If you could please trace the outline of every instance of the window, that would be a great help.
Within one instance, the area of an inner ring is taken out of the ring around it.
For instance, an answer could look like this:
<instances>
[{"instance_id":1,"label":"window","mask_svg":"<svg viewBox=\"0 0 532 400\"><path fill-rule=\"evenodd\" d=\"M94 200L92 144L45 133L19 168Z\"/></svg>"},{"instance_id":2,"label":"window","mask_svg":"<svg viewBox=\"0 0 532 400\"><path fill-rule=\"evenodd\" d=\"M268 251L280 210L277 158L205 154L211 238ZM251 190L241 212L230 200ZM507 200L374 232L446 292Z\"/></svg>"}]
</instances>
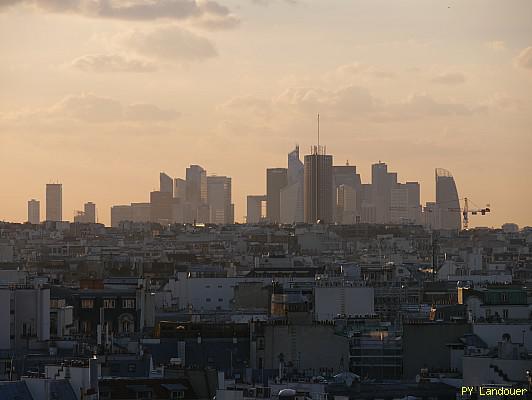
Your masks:
<instances>
[{"instance_id":1,"label":"window","mask_svg":"<svg viewBox=\"0 0 532 400\"><path fill-rule=\"evenodd\" d=\"M135 299L122 299L122 308L127 309L134 309L135 307Z\"/></svg>"},{"instance_id":2,"label":"window","mask_svg":"<svg viewBox=\"0 0 532 400\"><path fill-rule=\"evenodd\" d=\"M509 313L508 309L503 309L503 317L504 319L508 319L509 317Z\"/></svg>"},{"instance_id":3,"label":"window","mask_svg":"<svg viewBox=\"0 0 532 400\"><path fill-rule=\"evenodd\" d=\"M85 321L81 321L81 332L87 334L91 333L91 325L90 321L84 320Z\"/></svg>"},{"instance_id":4,"label":"window","mask_svg":"<svg viewBox=\"0 0 532 400\"><path fill-rule=\"evenodd\" d=\"M114 309L116 306L116 300L114 299L104 299L103 303L104 307L104 309Z\"/></svg>"},{"instance_id":5,"label":"window","mask_svg":"<svg viewBox=\"0 0 532 400\"><path fill-rule=\"evenodd\" d=\"M211 298L206 298L206 302L211 302Z\"/></svg>"},{"instance_id":6,"label":"window","mask_svg":"<svg viewBox=\"0 0 532 400\"><path fill-rule=\"evenodd\" d=\"M90 309L94 308L94 300L92 299L82 299L81 302L81 308L84 309Z\"/></svg>"},{"instance_id":7,"label":"window","mask_svg":"<svg viewBox=\"0 0 532 400\"><path fill-rule=\"evenodd\" d=\"M184 391L173 391L171 394L171 398L172 400L183 399L184 397Z\"/></svg>"},{"instance_id":8,"label":"window","mask_svg":"<svg viewBox=\"0 0 532 400\"><path fill-rule=\"evenodd\" d=\"M218 302L223 302L223 298L218 298Z\"/></svg>"},{"instance_id":9,"label":"window","mask_svg":"<svg viewBox=\"0 0 532 400\"><path fill-rule=\"evenodd\" d=\"M128 372L132 373L136 372L136 364L131 363L129 364L128 365Z\"/></svg>"}]
</instances>

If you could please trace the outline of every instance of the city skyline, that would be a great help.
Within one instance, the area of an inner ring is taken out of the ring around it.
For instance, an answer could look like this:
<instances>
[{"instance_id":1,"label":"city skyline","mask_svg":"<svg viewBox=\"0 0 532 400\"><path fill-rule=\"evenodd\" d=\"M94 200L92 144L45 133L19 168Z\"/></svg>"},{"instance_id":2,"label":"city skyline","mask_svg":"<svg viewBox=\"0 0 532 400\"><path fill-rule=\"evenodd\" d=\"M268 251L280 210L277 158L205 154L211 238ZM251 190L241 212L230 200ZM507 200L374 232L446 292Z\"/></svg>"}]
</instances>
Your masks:
<instances>
[{"instance_id":1,"label":"city skyline","mask_svg":"<svg viewBox=\"0 0 532 400\"><path fill-rule=\"evenodd\" d=\"M288 168L267 168L265 172L266 182L265 195L246 195L246 214L243 221L235 221L235 206L232 200L232 177L209 174L201 165L193 164L185 169L185 179L173 178L164 172L159 172L159 189L149 192L149 202L128 202L131 204L115 204L110 207L110 224L99 220L96 205L92 202L85 203L83 211L75 210L73 222L102 223L107 226L118 227L121 221L144 222L155 222L163 224L186 223L202 223L221 224L266 222L287 224L320 222L342 224L374 223L381 224L407 224L422 225L429 229L460 230L470 228L468 215L490 215L491 209L489 204L483 209L469 199L473 207L469 208L467 197L460 197L452 172L442 168L435 168L435 200L422 203L420 196L420 184L416 181L400 182L397 172L388 172L388 165L380 160L372 165L371 182L364 184L355 165L334 165L333 155L327 154L325 146L313 146L310 154L304 156L304 164L299 158L299 145L288 153L287 162ZM46 184L46 217L42 221L71 221L62 217L62 183ZM38 200L32 199L27 202L27 222L39 223L40 204Z\"/></svg>"},{"instance_id":2,"label":"city skyline","mask_svg":"<svg viewBox=\"0 0 532 400\"><path fill-rule=\"evenodd\" d=\"M237 221L244 221L247 194L264 193L263 171L270 167L285 167L286 151L299 142L303 156L315 142L315 113L322 114L322 140L339 165L356 165L364 183L369 181L371 164L383 160L406 181L417 180L421 186L421 203L434 200L434 168L443 167L453 172L460 193L480 205L491 203L494 212L481 219L472 219L472 225L499 226L507 221L532 226L531 197L532 162L529 157L532 95L532 28L526 16L532 13L530 1L516 1L510 6L497 1L471 1L448 5L437 1L375 2L311 2L219 0L217 12L193 1L199 11L186 15L157 8L141 17L132 9L117 8L112 16L82 7L64 9L39 1L19 0L0 6L0 50L9 56L0 68L0 156L4 189L0 195L0 220L25 221L28 199L37 198L44 204L44 184L58 179L64 186L63 214L69 219L88 199L107 211L112 204L149 201L148 192L157 188L156 174L163 170L172 176L194 162L211 172L231 176ZM109 225L108 212L101 212L99 220Z\"/></svg>"}]
</instances>

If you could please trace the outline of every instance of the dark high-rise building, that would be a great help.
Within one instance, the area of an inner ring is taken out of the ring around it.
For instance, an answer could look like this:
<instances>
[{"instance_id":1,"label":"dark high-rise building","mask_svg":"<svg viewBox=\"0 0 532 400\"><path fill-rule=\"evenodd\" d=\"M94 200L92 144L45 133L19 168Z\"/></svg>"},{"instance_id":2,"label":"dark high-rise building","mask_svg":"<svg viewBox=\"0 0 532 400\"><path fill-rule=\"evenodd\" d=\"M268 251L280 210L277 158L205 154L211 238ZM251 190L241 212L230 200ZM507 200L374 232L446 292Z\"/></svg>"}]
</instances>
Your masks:
<instances>
[{"instance_id":1,"label":"dark high-rise building","mask_svg":"<svg viewBox=\"0 0 532 400\"><path fill-rule=\"evenodd\" d=\"M299 146L297 146L288 155L287 186L281 189L280 194L280 222L285 223L296 223L304 221L304 195L303 191L304 183L304 166L299 157Z\"/></svg>"},{"instance_id":2,"label":"dark high-rise building","mask_svg":"<svg viewBox=\"0 0 532 400\"><path fill-rule=\"evenodd\" d=\"M281 220L281 190L288 184L287 174L288 172L286 168L268 168L267 171L267 213L266 211L267 220L271 223L279 223Z\"/></svg>"},{"instance_id":3,"label":"dark high-rise building","mask_svg":"<svg viewBox=\"0 0 532 400\"><path fill-rule=\"evenodd\" d=\"M397 173L388 172L386 163L380 162L372 165L372 202L375 207L376 213L376 223L388 223L391 219L390 215L391 205L391 190L397 185Z\"/></svg>"},{"instance_id":4,"label":"dark high-rise building","mask_svg":"<svg viewBox=\"0 0 532 400\"><path fill-rule=\"evenodd\" d=\"M454 179L451 173L447 170L440 168L435 169L436 191L436 205L440 213L440 229L449 230L461 230L461 218L459 197Z\"/></svg>"},{"instance_id":5,"label":"dark high-rise building","mask_svg":"<svg viewBox=\"0 0 532 400\"><path fill-rule=\"evenodd\" d=\"M46 184L46 221L62 221L62 184Z\"/></svg>"},{"instance_id":6,"label":"dark high-rise building","mask_svg":"<svg viewBox=\"0 0 532 400\"><path fill-rule=\"evenodd\" d=\"M37 200L33 199L29 201L28 202L28 222L32 224L39 224L40 222L40 202Z\"/></svg>"},{"instance_id":7,"label":"dark high-rise building","mask_svg":"<svg viewBox=\"0 0 532 400\"><path fill-rule=\"evenodd\" d=\"M186 169L186 195L188 201L194 204L207 204L207 178L206 171L201 166L197 165L192 165Z\"/></svg>"},{"instance_id":8,"label":"dark high-rise building","mask_svg":"<svg viewBox=\"0 0 532 400\"><path fill-rule=\"evenodd\" d=\"M211 223L220 224L232 224L234 221L232 198L231 178L224 176L207 176L208 198L208 203L210 211L210 217L209 219Z\"/></svg>"},{"instance_id":9,"label":"dark high-rise building","mask_svg":"<svg viewBox=\"0 0 532 400\"><path fill-rule=\"evenodd\" d=\"M124 221L132 221L132 207L129 205L116 205L111 207L111 226L114 228L119 227L120 223Z\"/></svg>"},{"instance_id":10,"label":"dark high-rise building","mask_svg":"<svg viewBox=\"0 0 532 400\"><path fill-rule=\"evenodd\" d=\"M84 222L89 223L96 223L96 208L95 204L91 202L88 202L84 204Z\"/></svg>"},{"instance_id":11,"label":"dark high-rise building","mask_svg":"<svg viewBox=\"0 0 532 400\"><path fill-rule=\"evenodd\" d=\"M206 170L198 165L192 165L186 169L186 201L188 202L187 209L185 213L187 221L193 222L208 223L210 218L209 214L207 180Z\"/></svg>"},{"instance_id":12,"label":"dark high-rise building","mask_svg":"<svg viewBox=\"0 0 532 400\"><path fill-rule=\"evenodd\" d=\"M177 198L182 199L180 200L185 201L187 197L186 196L186 181L183 179L179 178L175 178L174 181L174 197Z\"/></svg>"},{"instance_id":13,"label":"dark high-rise building","mask_svg":"<svg viewBox=\"0 0 532 400\"><path fill-rule=\"evenodd\" d=\"M258 223L262 221L262 220L265 215L263 212L263 206L267 201L267 197L264 195L247 195L247 208L246 223L250 224L254 223Z\"/></svg>"},{"instance_id":14,"label":"dark high-rise building","mask_svg":"<svg viewBox=\"0 0 532 400\"><path fill-rule=\"evenodd\" d=\"M159 191L169 193L171 193L173 197L173 179L165 173L161 171L160 176L160 186Z\"/></svg>"},{"instance_id":15,"label":"dark high-rise building","mask_svg":"<svg viewBox=\"0 0 532 400\"><path fill-rule=\"evenodd\" d=\"M329 223L333 223L333 155L325 155L325 148L320 146L313 146L312 154L304 156L304 214L306 223L315 223L318 221Z\"/></svg>"},{"instance_id":16,"label":"dark high-rise building","mask_svg":"<svg viewBox=\"0 0 532 400\"><path fill-rule=\"evenodd\" d=\"M166 192L156 191L150 193L150 221L162 224L169 224L173 222L172 215L172 208L173 198L172 193Z\"/></svg>"},{"instance_id":17,"label":"dark high-rise building","mask_svg":"<svg viewBox=\"0 0 532 400\"><path fill-rule=\"evenodd\" d=\"M352 166L347 164L348 165L337 166L333 166L333 209L335 213L334 218L335 222L342 222L342 216L340 210L341 209L340 205L344 200L340 199L339 194L344 196L348 194L353 198L353 194L347 187L351 188L355 193L360 190L361 182L360 176L356 170L356 166ZM360 208L360 202L354 204L354 209L349 210L355 212ZM339 190L340 186L345 186L340 192ZM354 196L355 203L357 201L356 196Z\"/></svg>"}]
</instances>

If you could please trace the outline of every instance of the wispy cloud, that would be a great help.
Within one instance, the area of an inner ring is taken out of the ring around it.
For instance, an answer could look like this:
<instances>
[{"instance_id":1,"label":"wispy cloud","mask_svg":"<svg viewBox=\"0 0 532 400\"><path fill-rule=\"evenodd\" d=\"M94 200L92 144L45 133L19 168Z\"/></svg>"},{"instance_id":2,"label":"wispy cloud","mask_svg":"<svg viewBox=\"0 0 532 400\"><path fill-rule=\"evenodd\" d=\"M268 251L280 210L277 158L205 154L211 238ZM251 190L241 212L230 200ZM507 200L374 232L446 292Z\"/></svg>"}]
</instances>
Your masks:
<instances>
[{"instance_id":1,"label":"wispy cloud","mask_svg":"<svg viewBox=\"0 0 532 400\"><path fill-rule=\"evenodd\" d=\"M465 75L459 72L450 72L448 73L443 73L438 75L433 78L432 79L433 84L434 83L446 85L456 85L464 83L466 80Z\"/></svg>"},{"instance_id":2,"label":"wispy cloud","mask_svg":"<svg viewBox=\"0 0 532 400\"><path fill-rule=\"evenodd\" d=\"M531 46L522 50L519 54L514 60L515 65L520 68L526 69L530 71L532 71L532 46Z\"/></svg>"},{"instance_id":3,"label":"wispy cloud","mask_svg":"<svg viewBox=\"0 0 532 400\"><path fill-rule=\"evenodd\" d=\"M1 0L0 5L0 11L19 5L29 6L42 11L53 13L65 13L82 15L86 17L136 21L144 21L165 19L170 20L187 20L198 21L199 25L212 29L225 29L235 27L239 20L228 8L212 0L199 1L195 0L150 0L128 1L93 0Z\"/></svg>"},{"instance_id":4,"label":"wispy cloud","mask_svg":"<svg viewBox=\"0 0 532 400\"><path fill-rule=\"evenodd\" d=\"M88 54L75 59L70 63L70 67L87 72L105 73L112 72L133 72L138 73L155 71L157 68L152 62L139 59L131 58L118 54Z\"/></svg>"},{"instance_id":5,"label":"wispy cloud","mask_svg":"<svg viewBox=\"0 0 532 400\"><path fill-rule=\"evenodd\" d=\"M0 115L0 121L4 122L41 125L46 124L62 123L67 120L96 124L128 123L135 122L162 122L175 120L181 114L174 110L161 108L155 105L147 103L124 104L116 99L87 93L68 95L56 103L46 108L31 110L24 110L20 112Z\"/></svg>"}]
</instances>

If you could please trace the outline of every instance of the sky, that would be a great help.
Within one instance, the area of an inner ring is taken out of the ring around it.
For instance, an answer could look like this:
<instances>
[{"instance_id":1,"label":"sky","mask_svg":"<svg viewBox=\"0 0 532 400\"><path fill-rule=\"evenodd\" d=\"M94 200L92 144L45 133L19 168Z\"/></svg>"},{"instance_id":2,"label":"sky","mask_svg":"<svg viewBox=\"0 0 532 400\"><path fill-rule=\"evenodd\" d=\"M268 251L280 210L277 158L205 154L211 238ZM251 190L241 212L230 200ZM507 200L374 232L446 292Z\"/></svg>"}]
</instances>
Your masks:
<instances>
[{"instance_id":1,"label":"sky","mask_svg":"<svg viewBox=\"0 0 532 400\"><path fill-rule=\"evenodd\" d=\"M41 200L41 215L44 219L45 183L63 183L63 219L71 219L87 200L97 204L99 222L110 223L110 205L149 201L149 191L157 189L159 172L183 178L188 164L200 164L211 174L232 176L236 220L244 221L246 195L266 193L265 170L269 167L287 167L287 154L298 143L303 157L316 142L316 115L319 111L321 140L338 165L356 165L363 182L371 182L371 164L383 160L401 181L420 181L422 203L435 200L434 168L446 168L454 175L460 197L467 197L479 207L491 204L492 214L472 217L471 226L498 226L507 222L532 226L532 23L531 0L212 0L0 0L0 220L24 222L27 218L27 201L32 198Z\"/></svg>"}]
</instances>

